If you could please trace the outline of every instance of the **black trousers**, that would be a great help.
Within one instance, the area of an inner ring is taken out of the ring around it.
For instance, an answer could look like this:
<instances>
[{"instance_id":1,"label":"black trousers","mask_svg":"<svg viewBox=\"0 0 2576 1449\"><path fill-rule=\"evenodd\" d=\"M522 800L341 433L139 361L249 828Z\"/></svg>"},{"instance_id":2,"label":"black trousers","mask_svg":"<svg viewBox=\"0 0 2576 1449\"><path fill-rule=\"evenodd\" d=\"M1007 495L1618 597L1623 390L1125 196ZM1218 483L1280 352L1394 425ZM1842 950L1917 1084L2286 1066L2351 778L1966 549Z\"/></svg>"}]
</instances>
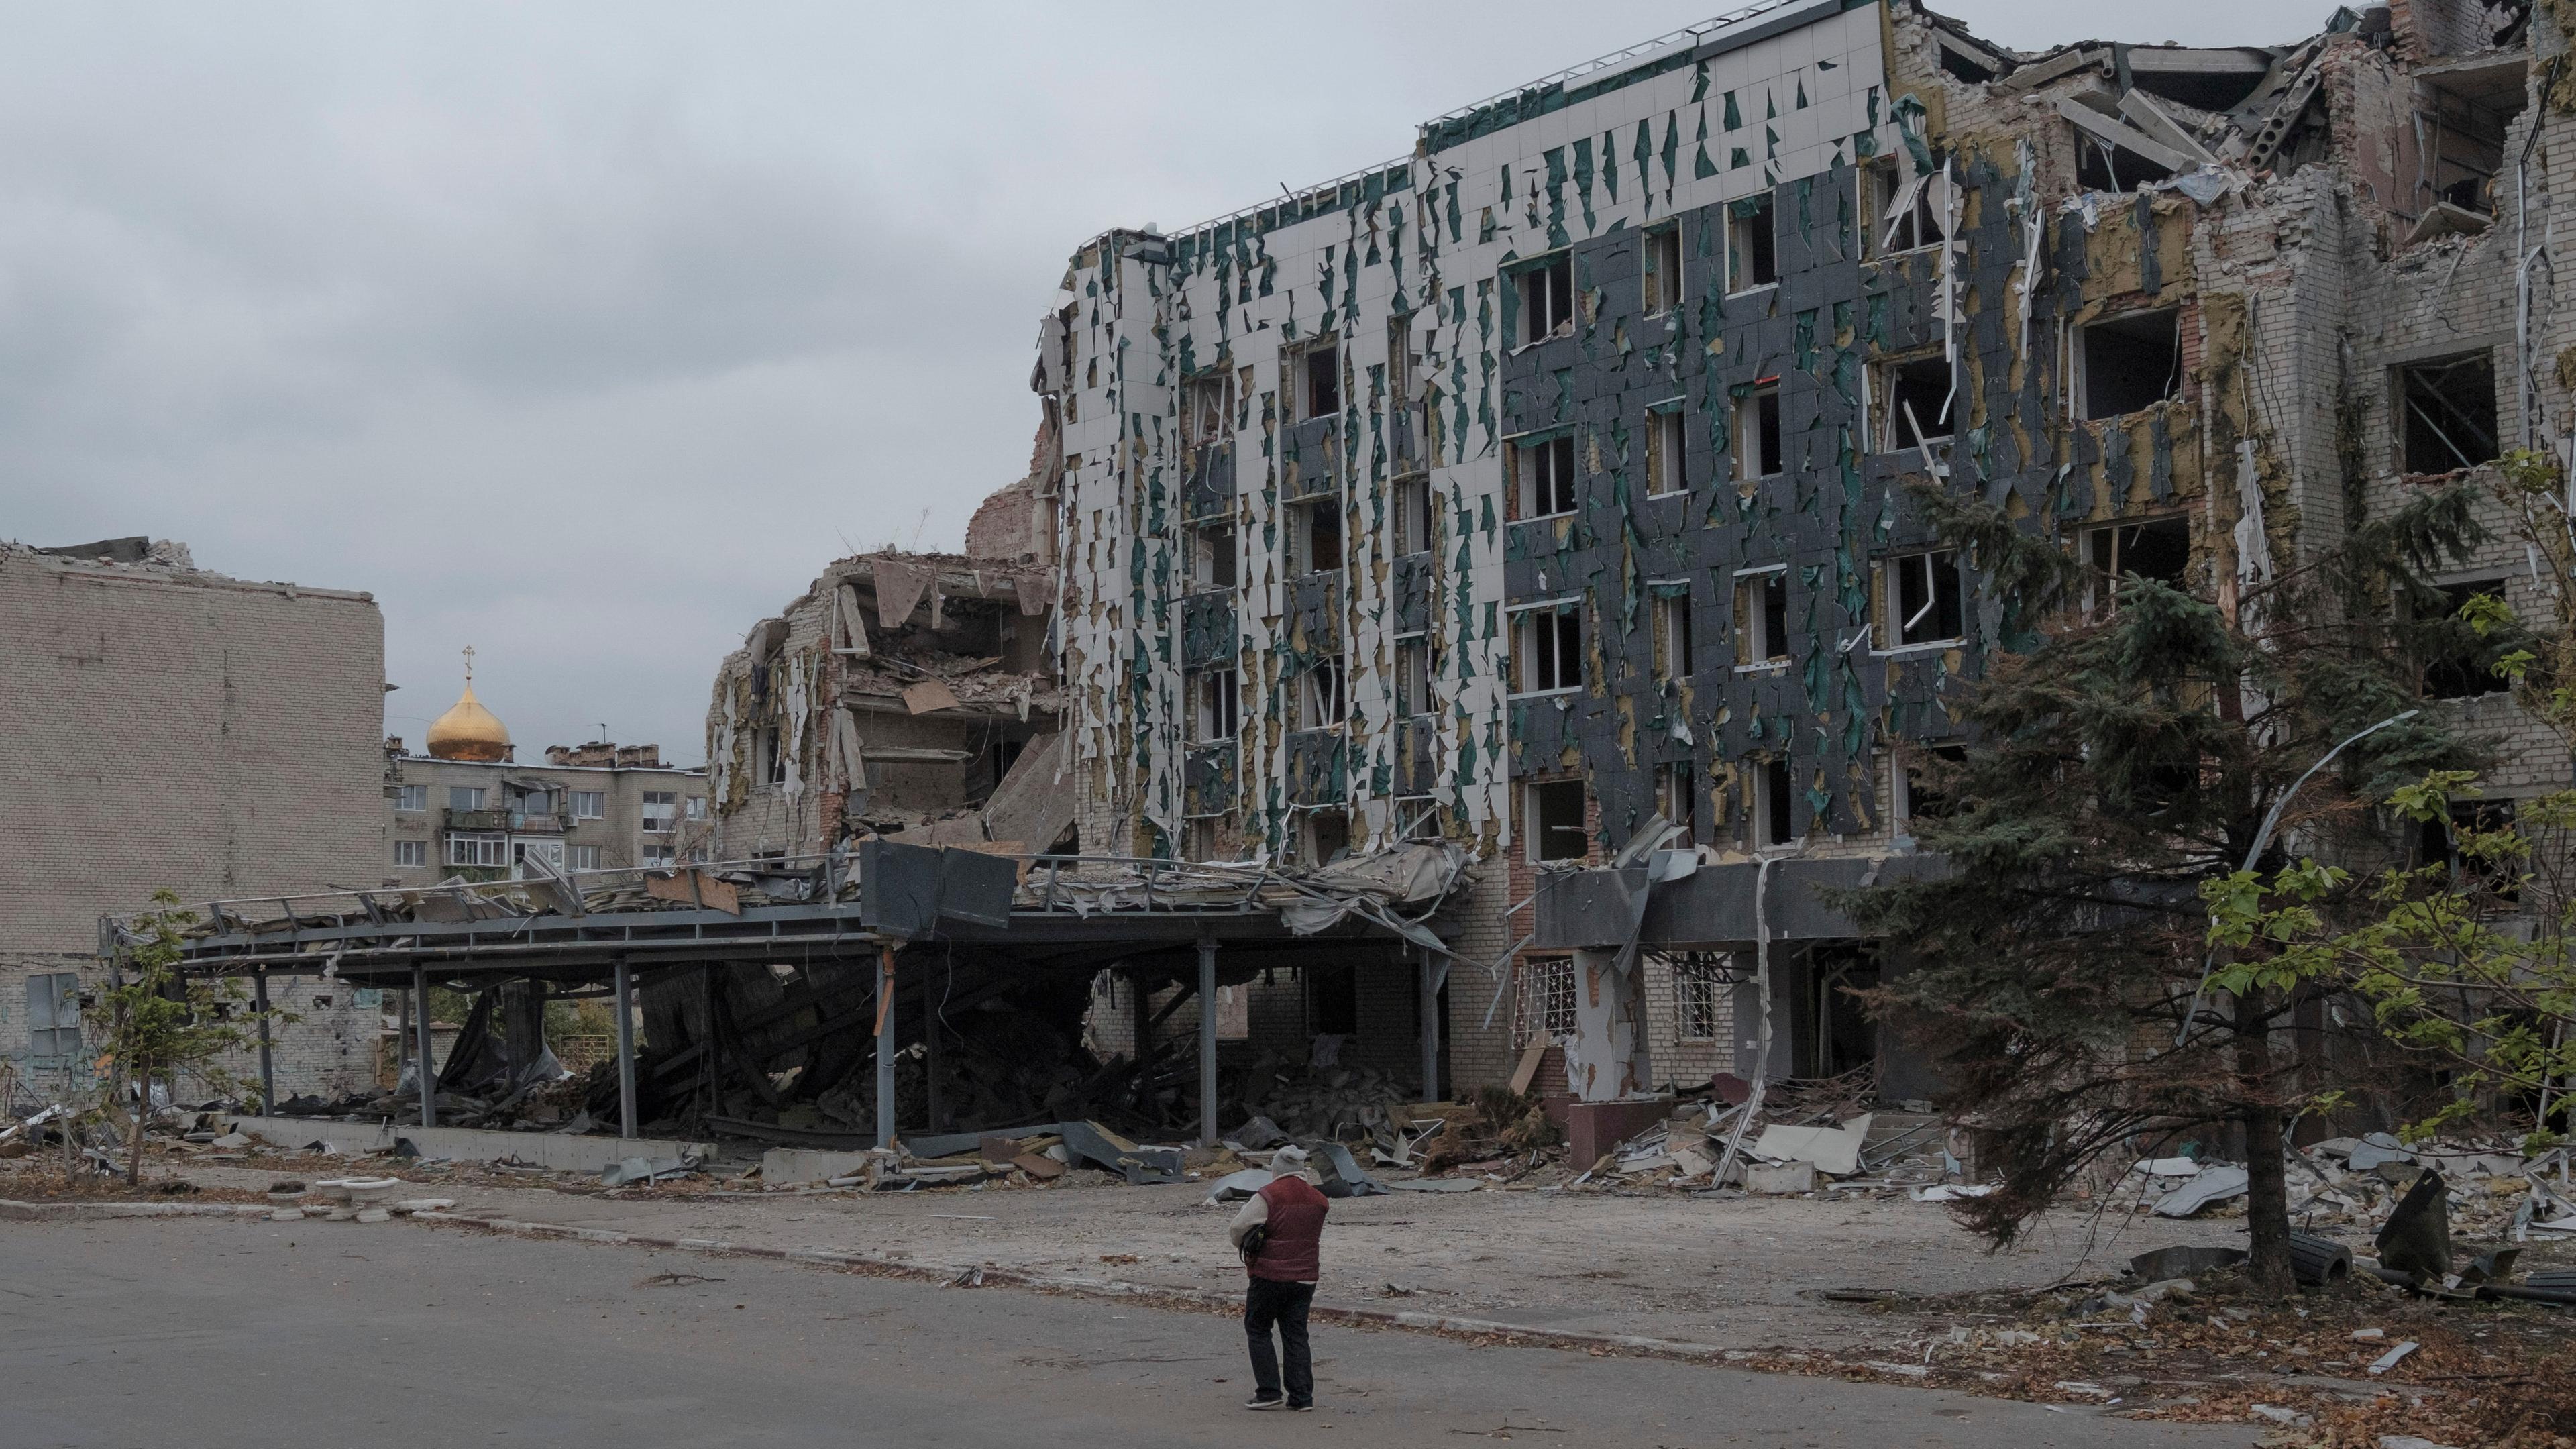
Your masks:
<instances>
[{"instance_id":1,"label":"black trousers","mask_svg":"<svg viewBox=\"0 0 2576 1449\"><path fill-rule=\"evenodd\" d=\"M1244 1318L1257 1394L1265 1398L1278 1397L1282 1391L1281 1365L1271 1343L1271 1328L1276 1325L1285 1362L1285 1389L1288 1402L1299 1407L1313 1403L1314 1386L1307 1320L1316 1285L1251 1278L1247 1290Z\"/></svg>"}]
</instances>

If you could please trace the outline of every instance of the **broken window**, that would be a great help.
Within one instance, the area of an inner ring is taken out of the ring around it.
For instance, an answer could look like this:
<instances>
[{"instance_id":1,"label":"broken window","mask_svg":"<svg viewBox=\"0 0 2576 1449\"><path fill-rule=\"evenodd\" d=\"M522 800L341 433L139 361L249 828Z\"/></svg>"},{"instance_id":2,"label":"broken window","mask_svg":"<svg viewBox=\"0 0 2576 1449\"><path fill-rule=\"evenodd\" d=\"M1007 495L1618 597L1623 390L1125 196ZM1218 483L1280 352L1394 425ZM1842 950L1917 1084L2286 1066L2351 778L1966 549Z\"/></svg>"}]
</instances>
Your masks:
<instances>
[{"instance_id":1,"label":"broken window","mask_svg":"<svg viewBox=\"0 0 2576 1449\"><path fill-rule=\"evenodd\" d=\"M1897 813L1903 820L1944 818L1954 812L1955 803L1942 787L1951 771L1964 764L1966 756L1963 745L1907 747L1894 782Z\"/></svg>"},{"instance_id":2,"label":"broken window","mask_svg":"<svg viewBox=\"0 0 2576 1449\"><path fill-rule=\"evenodd\" d=\"M1306 990L1307 1023L1310 1034L1349 1037L1358 1031L1358 997L1355 965L1347 960L1311 964L1303 969Z\"/></svg>"},{"instance_id":3,"label":"broken window","mask_svg":"<svg viewBox=\"0 0 2576 1449\"><path fill-rule=\"evenodd\" d=\"M566 848L566 869L577 871L596 871L602 868L602 850L598 844L568 844Z\"/></svg>"},{"instance_id":4,"label":"broken window","mask_svg":"<svg viewBox=\"0 0 2576 1449\"><path fill-rule=\"evenodd\" d=\"M1229 521L1202 525L1193 531L1192 580L1200 590L1231 590L1236 584L1236 546L1234 525Z\"/></svg>"},{"instance_id":5,"label":"broken window","mask_svg":"<svg viewBox=\"0 0 2576 1449\"><path fill-rule=\"evenodd\" d=\"M428 786L424 784L397 785L394 795L394 809L401 813L425 813L428 808Z\"/></svg>"},{"instance_id":6,"label":"broken window","mask_svg":"<svg viewBox=\"0 0 2576 1449\"><path fill-rule=\"evenodd\" d=\"M1691 953L1667 958L1673 984L1676 1036L1683 1041L1716 1040L1724 1018L1720 1010L1730 983L1730 958L1724 954Z\"/></svg>"},{"instance_id":7,"label":"broken window","mask_svg":"<svg viewBox=\"0 0 2576 1449\"><path fill-rule=\"evenodd\" d=\"M1527 345L1557 335L1571 335L1574 312L1570 254L1562 252L1522 270L1515 280L1520 292L1520 345Z\"/></svg>"},{"instance_id":8,"label":"broken window","mask_svg":"<svg viewBox=\"0 0 2576 1449\"><path fill-rule=\"evenodd\" d=\"M2435 652L2422 673L2424 696L2436 699L2461 699L2508 692L2512 680L2492 665L2494 651L2460 615L2472 599L2484 596L2501 597L2504 588L2501 578L2443 584L2438 588L2445 602Z\"/></svg>"},{"instance_id":9,"label":"broken window","mask_svg":"<svg viewBox=\"0 0 2576 1449\"><path fill-rule=\"evenodd\" d=\"M1777 280L1773 197L1767 192L1728 205L1729 291L1738 293L1774 284Z\"/></svg>"},{"instance_id":10,"label":"broken window","mask_svg":"<svg viewBox=\"0 0 2576 1449\"><path fill-rule=\"evenodd\" d=\"M1692 672L1691 598L1687 582L1677 584L1657 583L1650 585L1654 593L1654 661L1656 678L1666 680L1684 677Z\"/></svg>"},{"instance_id":11,"label":"broken window","mask_svg":"<svg viewBox=\"0 0 2576 1449\"><path fill-rule=\"evenodd\" d=\"M1876 378L1883 401L1880 451L1915 451L1926 443L1947 440L1953 433L1954 390L1951 363L1947 357L1935 356L1881 365Z\"/></svg>"},{"instance_id":12,"label":"broken window","mask_svg":"<svg viewBox=\"0 0 2576 1449\"><path fill-rule=\"evenodd\" d=\"M1738 412L1736 475L1740 480L1774 476L1783 470L1784 458L1779 387L1776 378L1755 384L1739 401Z\"/></svg>"},{"instance_id":13,"label":"broken window","mask_svg":"<svg viewBox=\"0 0 2576 1449\"><path fill-rule=\"evenodd\" d=\"M2514 830L2515 802L2509 799L2470 799L2449 802L2446 815L2418 824L2417 854L2419 866L2443 866L2456 884L2471 890L2491 893L2508 902L2518 898L2517 866L2510 858L2472 857L2461 850L2462 833L2493 834Z\"/></svg>"},{"instance_id":14,"label":"broken window","mask_svg":"<svg viewBox=\"0 0 2576 1449\"><path fill-rule=\"evenodd\" d=\"M1388 323L1386 382L1391 406L1401 410L1413 397L1413 374L1414 360L1410 342L1412 317L1409 313L1392 318Z\"/></svg>"},{"instance_id":15,"label":"broken window","mask_svg":"<svg viewBox=\"0 0 2576 1449\"><path fill-rule=\"evenodd\" d=\"M645 833L666 834L676 829L677 793L672 791L645 791L641 795L640 827Z\"/></svg>"},{"instance_id":16,"label":"broken window","mask_svg":"<svg viewBox=\"0 0 2576 1449\"><path fill-rule=\"evenodd\" d=\"M1577 1029L1576 1012L1577 1004L1576 967L1571 957L1549 957L1524 958L1518 969L1515 1022L1515 1045L1524 1048L1533 1044L1555 1045L1572 1037Z\"/></svg>"},{"instance_id":17,"label":"broken window","mask_svg":"<svg viewBox=\"0 0 2576 1449\"><path fill-rule=\"evenodd\" d=\"M1397 480L1394 486L1394 551L1399 555L1429 551L1436 541L1433 529L1430 480L1426 475Z\"/></svg>"},{"instance_id":18,"label":"broken window","mask_svg":"<svg viewBox=\"0 0 2576 1449\"><path fill-rule=\"evenodd\" d=\"M1228 421L1227 394L1231 374L1221 372L1211 376L1195 379L1187 384L1185 402L1185 421L1188 432L1187 442L1194 448L1203 448L1231 440L1231 428Z\"/></svg>"},{"instance_id":19,"label":"broken window","mask_svg":"<svg viewBox=\"0 0 2576 1449\"><path fill-rule=\"evenodd\" d=\"M1344 563L1341 501L1337 496L1291 505L1289 546L1291 574L1305 574L1340 570Z\"/></svg>"},{"instance_id":20,"label":"broken window","mask_svg":"<svg viewBox=\"0 0 2576 1449\"><path fill-rule=\"evenodd\" d=\"M475 786L450 786L448 793L450 811L479 811L483 809L486 796L485 787Z\"/></svg>"},{"instance_id":21,"label":"broken window","mask_svg":"<svg viewBox=\"0 0 2576 1449\"><path fill-rule=\"evenodd\" d=\"M673 845L665 843L645 843L638 848L638 866L649 869L670 869L676 864L676 853Z\"/></svg>"},{"instance_id":22,"label":"broken window","mask_svg":"<svg viewBox=\"0 0 2576 1449\"><path fill-rule=\"evenodd\" d=\"M1890 610L1883 621L1882 649L1953 643L1964 637L1963 579L1957 551L1942 549L1892 557L1884 561L1885 593Z\"/></svg>"},{"instance_id":23,"label":"broken window","mask_svg":"<svg viewBox=\"0 0 2576 1449\"><path fill-rule=\"evenodd\" d=\"M1346 812L1340 809L1317 809L1307 813L1305 821L1306 858L1312 865L1326 865L1347 852L1349 844L1349 820ZM1349 1025L1330 1028L1338 1033L1347 1034L1356 1029L1355 1007Z\"/></svg>"},{"instance_id":24,"label":"broken window","mask_svg":"<svg viewBox=\"0 0 2576 1449\"><path fill-rule=\"evenodd\" d=\"M1317 659L1300 673L1298 680L1299 717L1297 727L1301 729L1319 729L1341 724L1346 714L1346 665L1340 657Z\"/></svg>"},{"instance_id":25,"label":"broken window","mask_svg":"<svg viewBox=\"0 0 2576 1449\"><path fill-rule=\"evenodd\" d=\"M1529 840L1530 858L1535 862L1582 859L1588 854L1587 806L1584 782L1580 778L1530 783L1526 790L1530 820Z\"/></svg>"},{"instance_id":26,"label":"broken window","mask_svg":"<svg viewBox=\"0 0 2576 1449\"><path fill-rule=\"evenodd\" d=\"M2142 185L2171 179L2173 168L2130 147L2116 143L2081 125L2073 126L2079 187L2090 191L2130 192ZM2156 143L2122 124L2116 127L2119 131L2151 145Z\"/></svg>"},{"instance_id":27,"label":"broken window","mask_svg":"<svg viewBox=\"0 0 2576 1449\"><path fill-rule=\"evenodd\" d=\"M1688 486L1685 473L1686 439L1684 416L1679 404L1649 412L1647 433L1646 490L1650 496L1683 492Z\"/></svg>"},{"instance_id":28,"label":"broken window","mask_svg":"<svg viewBox=\"0 0 2576 1449\"><path fill-rule=\"evenodd\" d=\"M1204 862L1220 859L1221 830L1227 822L1221 817L1195 817L1188 822L1189 837L1188 851L1190 860Z\"/></svg>"},{"instance_id":29,"label":"broken window","mask_svg":"<svg viewBox=\"0 0 2576 1449\"><path fill-rule=\"evenodd\" d=\"M510 864L509 840L505 834L451 833L447 838L447 865L454 867L501 867Z\"/></svg>"},{"instance_id":30,"label":"broken window","mask_svg":"<svg viewBox=\"0 0 2576 1449\"><path fill-rule=\"evenodd\" d=\"M1395 686L1395 711L1400 718L1431 713L1433 705L1430 681L1430 651L1427 637L1416 635L1397 639L1394 646Z\"/></svg>"},{"instance_id":31,"label":"broken window","mask_svg":"<svg viewBox=\"0 0 2576 1449\"><path fill-rule=\"evenodd\" d=\"M1510 666L1512 694L1536 694L1581 687L1583 680L1580 622L1571 603L1546 605L1519 611L1515 619Z\"/></svg>"},{"instance_id":32,"label":"broken window","mask_svg":"<svg viewBox=\"0 0 2576 1449\"><path fill-rule=\"evenodd\" d=\"M1338 347L1328 341L1307 349L1302 353L1301 386L1302 417L1309 420L1338 414L1341 408L1340 371Z\"/></svg>"},{"instance_id":33,"label":"broken window","mask_svg":"<svg viewBox=\"0 0 2576 1449\"><path fill-rule=\"evenodd\" d=\"M1651 317L1672 310L1683 302L1681 233L1677 223L1667 223L1646 231L1644 238L1643 312Z\"/></svg>"},{"instance_id":34,"label":"broken window","mask_svg":"<svg viewBox=\"0 0 2576 1449\"><path fill-rule=\"evenodd\" d=\"M2397 369L2401 416L2399 430L2404 471L2417 474L2444 473L2493 461L2499 455L2496 390L2490 354L2480 352L2404 365Z\"/></svg>"},{"instance_id":35,"label":"broken window","mask_svg":"<svg viewBox=\"0 0 2576 1449\"><path fill-rule=\"evenodd\" d=\"M1794 784L1790 760L1784 755L1755 763L1751 781L1753 798L1748 816L1753 835L1751 843L1756 849L1793 844L1796 840L1794 821Z\"/></svg>"},{"instance_id":36,"label":"broken window","mask_svg":"<svg viewBox=\"0 0 2576 1449\"><path fill-rule=\"evenodd\" d=\"M684 802L686 819L694 822L706 820L706 797L690 796Z\"/></svg>"},{"instance_id":37,"label":"broken window","mask_svg":"<svg viewBox=\"0 0 2576 1449\"><path fill-rule=\"evenodd\" d=\"M2179 589L2183 588L2190 556L2189 523L2178 516L2137 522L2122 522L2089 529L2083 536L2084 556L2093 576L2086 602L2087 616L2104 617L2116 609L2119 589L2125 576L2135 574Z\"/></svg>"},{"instance_id":38,"label":"broken window","mask_svg":"<svg viewBox=\"0 0 2576 1449\"><path fill-rule=\"evenodd\" d=\"M577 820L596 820L604 818L605 792L601 791L574 790L568 792L569 813Z\"/></svg>"},{"instance_id":39,"label":"broken window","mask_svg":"<svg viewBox=\"0 0 2576 1449\"><path fill-rule=\"evenodd\" d=\"M786 760L783 752L780 732L776 726L762 726L755 735L755 746L761 777L767 784L782 784L786 777Z\"/></svg>"},{"instance_id":40,"label":"broken window","mask_svg":"<svg viewBox=\"0 0 2576 1449\"><path fill-rule=\"evenodd\" d=\"M2167 308L2127 315L2082 327L2077 334L2077 363L2083 419L2102 419L2137 411L2179 396L2182 354L2179 327L2180 309Z\"/></svg>"},{"instance_id":41,"label":"broken window","mask_svg":"<svg viewBox=\"0 0 2576 1449\"><path fill-rule=\"evenodd\" d=\"M28 1055L47 1061L66 1061L79 1057L82 1051L82 1026L79 979L76 973L33 974L26 978L28 1009Z\"/></svg>"},{"instance_id":42,"label":"broken window","mask_svg":"<svg viewBox=\"0 0 2576 1449\"><path fill-rule=\"evenodd\" d=\"M1513 454L1519 476L1519 500L1523 519L1548 517L1574 512L1577 504L1574 440L1569 434L1515 447Z\"/></svg>"},{"instance_id":43,"label":"broken window","mask_svg":"<svg viewBox=\"0 0 2576 1449\"><path fill-rule=\"evenodd\" d=\"M1742 669L1787 664L1789 660L1787 571L1785 565L1738 573L1736 580L1735 612L1737 645L1735 664Z\"/></svg>"},{"instance_id":44,"label":"broken window","mask_svg":"<svg viewBox=\"0 0 2576 1449\"><path fill-rule=\"evenodd\" d=\"M1944 240L1943 217L1935 207L1931 174L1918 173L1907 158L1895 155L1873 163L1863 175L1869 189L1866 238L1872 256L1888 256L1935 245Z\"/></svg>"},{"instance_id":45,"label":"broken window","mask_svg":"<svg viewBox=\"0 0 2576 1449\"><path fill-rule=\"evenodd\" d=\"M2438 203L2480 216L2491 216L2495 209L2495 179L2504 164L2506 132L2525 104L2525 63L2514 63L2445 75L2440 82L2420 79L2414 133L2424 158L2419 162L2418 193L2408 210L2421 212Z\"/></svg>"},{"instance_id":46,"label":"broken window","mask_svg":"<svg viewBox=\"0 0 2576 1449\"><path fill-rule=\"evenodd\" d=\"M1689 761L1664 764L1657 771L1657 807L1668 823L1683 827L1677 843L1686 849L1696 838L1696 805L1698 790L1696 771Z\"/></svg>"},{"instance_id":47,"label":"broken window","mask_svg":"<svg viewBox=\"0 0 2576 1449\"><path fill-rule=\"evenodd\" d=\"M1192 691L1194 703L1194 741L1204 743L1234 739L1239 732L1239 685L1236 670L1204 670L1195 676Z\"/></svg>"}]
</instances>

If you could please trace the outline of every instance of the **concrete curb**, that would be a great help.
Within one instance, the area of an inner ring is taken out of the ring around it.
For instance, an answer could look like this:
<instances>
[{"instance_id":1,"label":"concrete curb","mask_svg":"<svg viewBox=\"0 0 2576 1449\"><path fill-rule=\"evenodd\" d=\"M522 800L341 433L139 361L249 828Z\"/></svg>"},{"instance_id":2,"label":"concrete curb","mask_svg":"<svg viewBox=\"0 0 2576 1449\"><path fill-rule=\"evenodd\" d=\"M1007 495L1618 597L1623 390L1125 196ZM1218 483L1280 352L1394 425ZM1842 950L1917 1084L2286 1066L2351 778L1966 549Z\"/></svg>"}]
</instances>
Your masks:
<instances>
[{"instance_id":1,"label":"concrete curb","mask_svg":"<svg viewBox=\"0 0 2576 1449\"><path fill-rule=\"evenodd\" d=\"M1230 1313L1240 1306L1237 1294L1068 1275L1051 1275L981 1264L936 1264L872 1253L778 1248L704 1238L674 1238L431 1210L409 1215L416 1222L476 1227L503 1233L718 1255L734 1255L865 1271L874 1274L950 1285L966 1278L974 1286L998 1285L1102 1297L1163 1300ZM1812 1361L1814 1356L1785 1351L1765 1353L1644 1336L1600 1333L1320 1302L1310 1309L1310 1318L1466 1338L1505 1337L1524 1344L1590 1351L1601 1350L1699 1362Z\"/></svg>"},{"instance_id":2,"label":"concrete curb","mask_svg":"<svg viewBox=\"0 0 2576 1449\"><path fill-rule=\"evenodd\" d=\"M266 1206L243 1204L68 1202L28 1202L0 1199L0 1220L24 1221L212 1216L267 1216L273 1209Z\"/></svg>"}]
</instances>

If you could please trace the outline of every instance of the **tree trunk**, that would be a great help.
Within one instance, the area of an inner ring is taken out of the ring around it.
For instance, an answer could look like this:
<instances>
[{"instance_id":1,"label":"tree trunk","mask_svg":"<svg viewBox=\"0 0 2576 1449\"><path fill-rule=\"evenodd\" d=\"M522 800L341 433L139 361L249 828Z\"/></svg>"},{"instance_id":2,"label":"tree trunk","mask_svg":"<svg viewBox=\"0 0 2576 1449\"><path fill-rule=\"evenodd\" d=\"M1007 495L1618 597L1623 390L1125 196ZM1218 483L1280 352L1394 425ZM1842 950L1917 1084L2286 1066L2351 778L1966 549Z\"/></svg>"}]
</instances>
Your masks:
<instances>
[{"instance_id":1,"label":"tree trunk","mask_svg":"<svg viewBox=\"0 0 2576 1449\"><path fill-rule=\"evenodd\" d=\"M2265 992L2258 987L2239 997L2235 1006L2240 1110L2246 1141L2248 1183L2249 1283L2258 1293L2281 1297L2292 1295L2296 1286L2289 1253L2286 1181L2282 1151L2285 1120L2275 1089L2273 1054L2267 1031Z\"/></svg>"},{"instance_id":2,"label":"tree trunk","mask_svg":"<svg viewBox=\"0 0 2576 1449\"><path fill-rule=\"evenodd\" d=\"M150 1117L149 1096L151 1081L151 1066L147 1063L135 1075L141 1094L140 1100L134 1105L126 1181L129 1187L138 1186L144 1147L145 1132Z\"/></svg>"}]
</instances>

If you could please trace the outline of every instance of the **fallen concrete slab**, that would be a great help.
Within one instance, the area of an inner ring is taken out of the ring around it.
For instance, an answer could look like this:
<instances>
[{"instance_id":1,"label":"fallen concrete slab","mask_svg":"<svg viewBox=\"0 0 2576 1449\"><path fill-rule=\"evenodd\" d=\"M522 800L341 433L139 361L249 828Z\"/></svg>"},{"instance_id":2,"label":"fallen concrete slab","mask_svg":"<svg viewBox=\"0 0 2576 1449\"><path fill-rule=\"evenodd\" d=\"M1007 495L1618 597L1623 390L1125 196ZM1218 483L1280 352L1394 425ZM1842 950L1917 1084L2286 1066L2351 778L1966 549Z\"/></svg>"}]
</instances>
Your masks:
<instances>
[{"instance_id":1,"label":"fallen concrete slab","mask_svg":"<svg viewBox=\"0 0 2576 1449\"><path fill-rule=\"evenodd\" d=\"M227 1131L238 1131L281 1148L300 1149L319 1143L330 1151L350 1155L389 1151L406 1139L422 1157L470 1161L508 1160L562 1170L595 1172L632 1156L709 1158L715 1151L713 1144L667 1140L491 1131L473 1129L276 1117L227 1117Z\"/></svg>"}]
</instances>

